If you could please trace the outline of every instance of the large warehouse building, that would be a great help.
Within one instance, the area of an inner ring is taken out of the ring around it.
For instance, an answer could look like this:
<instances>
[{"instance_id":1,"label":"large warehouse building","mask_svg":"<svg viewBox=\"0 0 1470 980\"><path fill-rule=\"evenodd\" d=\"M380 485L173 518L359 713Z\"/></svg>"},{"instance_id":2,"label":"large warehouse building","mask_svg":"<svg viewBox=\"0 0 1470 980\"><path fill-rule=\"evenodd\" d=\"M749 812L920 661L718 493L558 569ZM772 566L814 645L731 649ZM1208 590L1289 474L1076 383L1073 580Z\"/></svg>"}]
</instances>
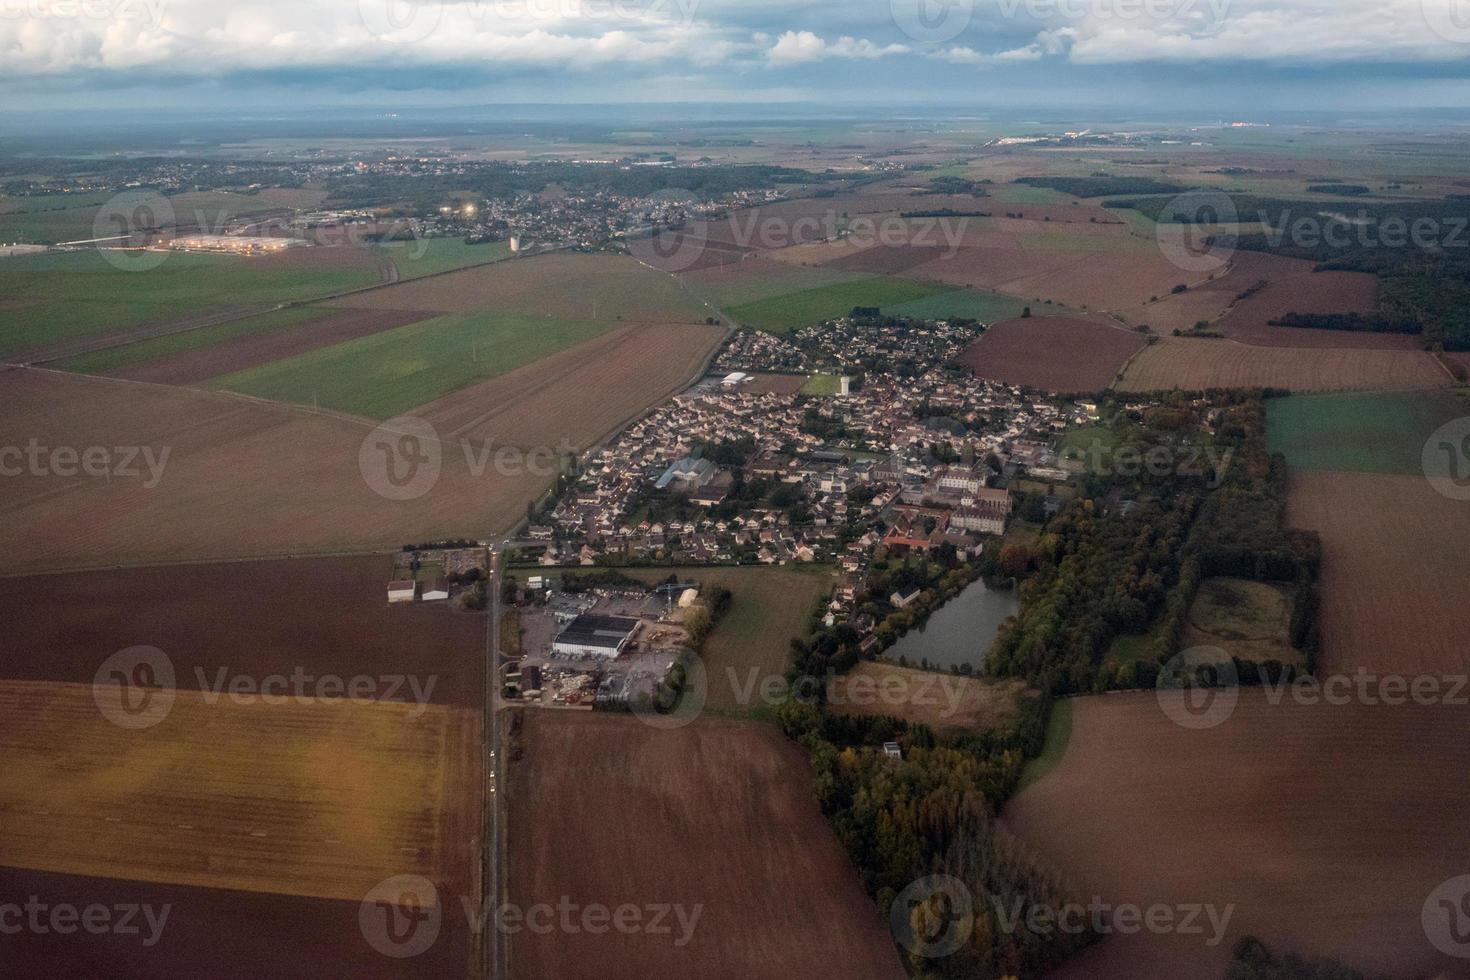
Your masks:
<instances>
[{"instance_id":1,"label":"large warehouse building","mask_svg":"<svg viewBox=\"0 0 1470 980\"><path fill-rule=\"evenodd\" d=\"M557 637L553 644L553 654L565 656L593 656L614 658L623 652L636 634L641 624L640 620L634 618L587 614L583 614L576 617Z\"/></svg>"}]
</instances>

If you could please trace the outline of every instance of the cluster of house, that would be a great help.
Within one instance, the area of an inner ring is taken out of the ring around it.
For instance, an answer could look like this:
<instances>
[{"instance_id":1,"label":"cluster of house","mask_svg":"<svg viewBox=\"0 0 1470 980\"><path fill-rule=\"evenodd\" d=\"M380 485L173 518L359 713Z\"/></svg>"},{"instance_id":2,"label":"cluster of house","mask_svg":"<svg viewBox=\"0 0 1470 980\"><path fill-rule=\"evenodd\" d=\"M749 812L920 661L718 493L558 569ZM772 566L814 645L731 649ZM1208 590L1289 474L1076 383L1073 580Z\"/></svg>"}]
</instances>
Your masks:
<instances>
[{"instance_id":1,"label":"cluster of house","mask_svg":"<svg viewBox=\"0 0 1470 980\"><path fill-rule=\"evenodd\" d=\"M885 370L912 376L949 361L979 338L980 328L973 323L877 317L849 316L804 329L795 334L793 341L816 371L841 374L861 368Z\"/></svg>"},{"instance_id":2,"label":"cluster of house","mask_svg":"<svg viewBox=\"0 0 1470 980\"><path fill-rule=\"evenodd\" d=\"M775 373L810 373L812 369L806 352L781 337L760 331L741 331L732 337L716 358L714 367L723 371L735 371Z\"/></svg>"},{"instance_id":3,"label":"cluster of house","mask_svg":"<svg viewBox=\"0 0 1470 980\"><path fill-rule=\"evenodd\" d=\"M862 388L843 398L811 400L708 383L675 397L588 457L579 477L529 535L545 545L539 561L546 566L666 560L691 563L840 561L855 572L878 545L924 552L949 542L964 554L980 547L982 535L1003 534L1012 506L1009 482L1027 473L1071 475L1060 469L1052 448L1057 432L1095 417L1095 406L1032 400L1015 389L939 369L960 337L937 323L928 334L942 338L913 377L869 373ZM829 427L812 425L813 415L830 419L843 436L834 440ZM901 343L877 338L873 345Z\"/></svg>"}]
</instances>

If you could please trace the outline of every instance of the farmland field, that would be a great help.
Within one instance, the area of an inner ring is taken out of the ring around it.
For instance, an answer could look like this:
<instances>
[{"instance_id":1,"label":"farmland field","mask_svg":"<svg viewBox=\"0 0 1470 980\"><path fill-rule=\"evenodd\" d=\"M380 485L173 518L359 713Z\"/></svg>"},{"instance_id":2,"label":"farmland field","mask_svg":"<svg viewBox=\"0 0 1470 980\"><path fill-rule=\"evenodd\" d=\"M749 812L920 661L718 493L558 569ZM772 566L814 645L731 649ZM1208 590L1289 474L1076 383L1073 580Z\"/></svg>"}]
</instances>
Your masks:
<instances>
[{"instance_id":1,"label":"farmland field","mask_svg":"<svg viewBox=\"0 0 1470 980\"><path fill-rule=\"evenodd\" d=\"M1359 272L1317 271L1311 262L1264 253L1246 251L1233 255L1228 270L1182 293L1163 295L1157 301L1124 313L1131 322L1150 324L1158 333L1193 329L1200 321L1233 340L1252 345L1276 347L1413 350L1423 347L1422 338L1409 335L1271 326L1271 321L1289 314L1369 312L1377 308L1378 277Z\"/></svg>"},{"instance_id":2,"label":"farmland field","mask_svg":"<svg viewBox=\"0 0 1470 980\"><path fill-rule=\"evenodd\" d=\"M113 195L98 193L41 195L17 198L0 198L0 240L48 243L86 240L94 238L98 211ZM220 191L196 192L174 195L169 198L178 225L185 227L223 228L230 217L291 207L314 208L326 197L324 192L296 189L270 188L251 195Z\"/></svg>"},{"instance_id":3,"label":"farmland field","mask_svg":"<svg viewBox=\"0 0 1470 980\"><path fill-rule=\"evenodd\" d=\"M1470 865L1470 844L1457 828L1470 799L1457 748L1470 738L1470 716L1462 707L1301 704L1286 698L1273 707L1260 689L1246 689L1228 720L1216 728L1189 730L1168 719L1153 693L1072 699L1072 733L1058 766L1010 801L1001 815L1007 827L1103 902L1141 905L1200 903L1235 906L1222 942L1207 947L1208 936L1144 931L1114 935L1052 973L1059 978L1181 977L1219 980L1236 939L1252 933L1274 946L1343 959L1358 969L1400 976L1458 976L1456 964L1430 947L1420 922L1421 908L1434 888Z\"/></svg>"},{"instance_id":4,"label":"farmland field","mask_svg":"<svg viewBox=\"0 0 1470 980\"><path fill-rule=\"evenodd\" d=\"M375 333L214 379L208 386L277 401L320 406L382 421L476 382L492 378L590 340L613 326L612 322L559 320L522 314L466 313L442 316Z\"/></svg>"},{"instance_id":5,"label":"farmland field","mask_svg":"<svg viewBox=\"0 0 1470 980\"><path fill-rule=\"evenodd\" d=\"M1293 470L1341 470L1390 473L1419 473L1422 469L1422 451L1426 439L1446 421L1470 414L1470 395L1462 391L1428 391L1300 395L1268 401L1267 432L1270 451L1283 453Z\"/></svg>"},{"instance_id":6,"label":"farmland field","mask_svg":"<svg viewBox=\"0 0 1470 980\"><path fill-rule=\"evenodd\" d=\"M220 394L37 370L0 371L0 445L56 447L147 448L154 462L136 451L128 462L118 453L114 464L133 473L112 479L83 472L27 472L7 480L7 497L0 508L0 571L265 555L309 554L401 545L404 541L489 533L507 529L523 516L526 502L549 485L551 478L528 471L500 474L493 467L476 475L469 460L453 444L444 450L441 475L430 491L411 501L393 501L375 492L365 479L358 454L372 424ZM654 394L634 392L627 397L638 403ZM501 430L499 438L514 438L517 432Z\"/></svg>"},{"instance_id":7,"label":"farmland field","mask_svg":"<svg viewBox=\"0 0 1470 980\"><path fill-rule=\"evenodd\" d=\"M470 968L470 930L458 897L440 903L445 917L435 945L421 955L407 959L387 958L365 940L360 923L362 900L334 900L67 875L0 867L0 894L36 897L49 906L150 905L156 916L166 910L167 919L155 945L145 945L153 931L144 914L135 918L138 934L42 934L28 931L5 938L6 968L15 975L63 980L94 980L99 977L139 980L168 977L209 977L221 980L317 980L324 976L350 976L367 980L415 980L427 976L465 976Z\"/></svg>"},{"instance_id":8,"label":"farmland field","mask_svg":"<svg viewBox=\"0 0 1470 980\"><path fill-rule=\"evenodd\" d=\"M972 733L1003 728L1014 723L1019 714L1018 700L1026 687L1023 681L1012 679L998 681L925 671L877 661L863 661L848 673L832 678L828 685L827 705L834 713L857 716L891 716L911 723L926 725L941 735Z\"/></svg>"},{"instance_id":9,"label":"farmland field","mask_svg":"<svg viewBox=\"0 0 1470 980\"><path fill-rule=\"evenodd\" d=\"M708 706L719 710L748 711L760 706L744 693L750 691L759 699L760 684L768 678L784 678L790 662L790 640L805 635L808 617L831 582L827 567L813 566L801 569L750 567L640 570L632 574L649 581L663 581L672 570L684 581L697 581L703 586L722 586L733 593L732 605L707 639L701 654L708 680Z\"/></svg>"},{"instance_id":10,"label":"farmland field","mask_svg":"<svg viewBox=\"0 0 1470 980\"><path fill-rule=\"evenodd\" d=\"M577 320L633 320L649 322L702 322L714 312L689 294L677 277L644 266L629 257L606 254L553 253L516 259L393 285L336 301L331 305L359 309L426 310L450 313L492 310L500 314L520 314Z\"/></svg>"},{"instance_id":11,"label":"farmland field","mask_svg":"<svg viewBox=\"0 0 1470 980\"><path fill-rule=\"evenodd\" d=\"M1063 393L1090 393L1107 389L1123 366L1145 343L1141 336L1105 322L1074 317L1058 316L1009 320L992 327L962 354L962 360L979 378Z\"/></svg>"},{"instance_id":12,"label":"farmland field","mask_svg":"<svg viewBox=\"0 0 1470 980\"><path fill-rule=\"evenodd\" d=\"M1021 247L1020 242L968 246L910 269L909 274L961 285L984 287L1035 300L1050 300L1078 309L1106 310L1137 307L1155 296L1167 295L1174 286L1191 278L1170 263L1158 249L1139 248L1137 239L1119 238L1106 247L1083 252ZM1057 244L1055 235L1036 242Z\"/></svg>"},{"instance_id":13,"label":"farmland field","mask_svg":"<svg viewBox=\"0 0 1470 980\"><path fill-rule=\"evenodd\" d=\"M675 730L655 730L632 716L528 709L524 714L524 756L512 762L509 783L510 831L509 900L522 907L565 900L580 906L665 903L700 917L684 931L671 913L671 932L556 932L538 935L524 929L508 936L512 976L699 977L717 980L827 976L897 980L905 975L889 932L810 791L811 770L803 751L771 726L706 718Z\"/></svg>"},{"instance_id":14,"label":"farmland field","mask_svg":"<svg viewBox=\"0 0 1470 980\"><path fill-rule=\"evenodd\" d=\"M0 681L0 736L7 747L7 777L0 789L0 809L8 814L0 865L61 873L308 897L359 900L384 878L413 873L440 882L466 880L473 861L464 833L472 821L474 714L432 705L413 718L419 706L387 702L287 698L283 704L244 704L226 697L211 704L198 692L177 692L167 717L154 727L123 733L98 711L91 684Z\"/></svg>"},{"instance_id":15,"label":"farmland field","mask_svg":"<svg viewBox=\"0 0 1470 980\"><path fill-rule=\"evenodd\" d=\"M388 607L384 590L392 566L389 555L158 566L53 575L47 574L5 578L0 589L0 610L15 648L26 654L0 660L0 679L90 683L104 659L140 642L163 650L174 664L178 688L198 691L200 671L212 681L221 668L287 675L297 663L313 674L355 675L402 671L436 677L430 700L462 708L481 704L482 666L477 655L484 643L484 618L425 604Z\"/></svg>"},{"instance_id":16,"label":"farmland field","mask_svg":"<svg viewBox=\"0 0 1470 980\"><path fill-rule=\"evenodd\" d=\"M1034 316L1057 315L1067 312L1063 307L1040 304L1004 294L967 289L957 289L894 305L885 309L886 313L927 319L970 318L986 323L995 323L1020 317L1027 307L1031 308Z\"/></svg>"},{"instance_id":17,"label":"farmland field","mask_svg":"<svg viewBox=\"0 0 1470 980\"><path fill-rule=\"evenodd\" d=\"M511 445L526 448L584 449L695 378L725 336L725 330L715 326L662 324L626 325L604 332L592 340L484 382L465 388L423 406L416 414L435 425L442 437L492 440L497 446Z\"/></svg>"},{"instance_id":18,"label":"farmland field","mask_svg":"<svg viewBox=\"0 0 1470 980\"><path fill-rule=\"evenodd\" d=\"M1228 340L1162 337L1133 360L1118 387L1121 391L1138 392L1264 387L1308 391L1442 387L1451 384L1451 378L1426 351L1272 348L1254 347Z\"/></svg>"},{"instance_id":19,"label":"farmland field","mask_svg":"<svg viewBox=\"0 0 1470 980\"><path fill-rule=\"evenodd\" d=\"M116 334L130 337L127 329L186 320L206 314L253 308L318 297L379 283L381 274L375 262L308 262L304 253L323 252L356 256L361 249L305 249L301 261L283 262L292 256L247 257L169 252L158 267L147 271L128 271L112 265L97 252L50 253L6 259L4 279L0 281L0 299L19 304L8 309L0 305L0 357L27 353L31 360L77 352L68 347Z\"/></svg>"},{"instance_id":20,"label":"farmland field","mask_svg":"<svg viewBox=\"0 0 1470 980\"><path fill-rule=\"evenodd\" d=\"M1470 578L1464 574L1464 557L1470 544L1470 523L1465 520L1466 503L1441 496L1421 474L1405 475L1319 471L1293 471L1290 478L1289 525L1319 531L1322 539L1322 671L1349 673L1359 669L1412 677L1422 673L1464 673L1470 666L1464 639L1470 635Z\"/></svg>"},{"instance_id":21,"label":"farmland field","mask_svg":"<svg viewBox=\"0 0 1470 980\"><path fill-rule=\"evenodd\" d=\"M391 564L387 557L186 565L5 579L0 586L0 610L19 652L0 661L0 731L11 776L0 789L7 832L0 846L0 894L37 895L49 903L142 902L171 906L157 946L142 946L134 936L7 936L6 965L30 975L67 978L181 976L310 978L344 970L366 978L464 974L470 938L458 896L473 893L474 841L480 794L477 784L484 618L431 606L388 607L381 592ZM434 948L410 961L389 960L367 944L359 925L360 902L381 879L401 872L426 875L439 887L444 924ZM142 642L164 651L174 667L178 692L165 720L151 729L129 732L107 723L93 699L91 683L107 657ZM400 702L296 701L293 687L282 704L210 702L200 693L218 682L218 671L261 681L301 670L307 678L372 676L371 695ZM417 716L407 688L393 696L384 674L416 675L429 707Z\"/></svg>"},{"instance_id":22,"label":"farmland field","mask_svg":"<svg viewBox=\"0 0 1470 980\"><path fill-rule=\"evenodd\" d=\"M893 306L951 290L951 286L887 277L872 277L833 284L729 307L727 313L741 325L781 335L833 318L846 315L855 307L878 307L888 312Z\"/></svg>"},{"instance_id":23,"label":"farmland field","mask_svg":"<svg viewBox=\"0 0 1470 980\"><path fill-rule=\"evenodd\" d=\"M723 308L742 305L829 285L861 279L864 275L819 267L810 267L774 261L763 257L752 257L739 262L684 273L682 277L696 293L709 299L715 306Z\"/></svg>"},{"instance_id":24,"label":"farmland field","mask_svg":"<svg viewBox=\"0 0 1470 980\"><path fill-rule=\"evenodd\" d=\"M374 247L387 255L396 267L400 280L404 281L445 272L465 267L498 261L511 255L508 243L500 242L470 245L459 239L445 238L430 238L404 242L385 242Z\"/></svg>"},{"instance_id":25,"label":"farmland field","mask_svg":"<svg viewBox=\"0 0 1470 980\"><path fill-rule=\"evenodd\" d=\"M320 307L295 307L234 322L189 331L118 348L113 348L56 365L74 370L86 370L77 364L91 358L105 363L112 357L126 358L128 363L105 372L113 377L176 385L195 385L208 380L404 326L432 316L406 311L343 311ZM187 348L156 356L159 352L183 346L179 341L187 341Z\"/></svg>"}]
</instances>

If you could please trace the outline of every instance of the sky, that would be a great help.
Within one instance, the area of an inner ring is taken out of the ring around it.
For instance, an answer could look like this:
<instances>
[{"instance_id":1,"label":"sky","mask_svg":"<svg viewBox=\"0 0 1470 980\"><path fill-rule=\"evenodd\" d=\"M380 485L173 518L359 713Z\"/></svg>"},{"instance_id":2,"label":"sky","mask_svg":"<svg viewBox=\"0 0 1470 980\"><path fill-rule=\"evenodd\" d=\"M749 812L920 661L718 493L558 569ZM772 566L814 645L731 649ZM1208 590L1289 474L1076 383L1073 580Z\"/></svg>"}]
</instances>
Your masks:
<instances>
[{"instance_id":1,"label":"sky","mask_svg":"<svg viewBox=\"0 0 1470 980\"><path fill-rule=\"evenodd\" d=\"M273 106L480 105L501 103L706 102L1149 107L1244 115L1251 109L1470 107L1470 0L680 0L0 0L0 98L8 111L154 107L259 109Z\"/></svg>"}]
</instances>

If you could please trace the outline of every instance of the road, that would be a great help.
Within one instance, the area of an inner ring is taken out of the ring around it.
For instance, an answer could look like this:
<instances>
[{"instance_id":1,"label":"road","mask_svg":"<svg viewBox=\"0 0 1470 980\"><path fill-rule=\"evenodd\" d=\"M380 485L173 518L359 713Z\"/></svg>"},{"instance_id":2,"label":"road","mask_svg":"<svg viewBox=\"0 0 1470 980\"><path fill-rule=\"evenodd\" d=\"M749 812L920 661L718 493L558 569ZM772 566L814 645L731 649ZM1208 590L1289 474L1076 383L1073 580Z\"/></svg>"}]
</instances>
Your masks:
<instances>
[{"instance_id":1,"label":"road","mask_svg":"<svg viewBox=\"0 0 1470 980\"><path fill-rule=\"evenodd\" d=\"M502 546L491 550L491 572L487 586L489 606L486 622L487 636L484 684L485 690L485 727L487 738L485 761L485 860L482 951L484 955L483 976L491 980L503 980L508 977L507 957L503 935L497 927L497 911L504 899L504 794L498 783L499 768L505 757L501 741L500 637L502 564L506 548Z\"/></svg>"}]
</instances>

